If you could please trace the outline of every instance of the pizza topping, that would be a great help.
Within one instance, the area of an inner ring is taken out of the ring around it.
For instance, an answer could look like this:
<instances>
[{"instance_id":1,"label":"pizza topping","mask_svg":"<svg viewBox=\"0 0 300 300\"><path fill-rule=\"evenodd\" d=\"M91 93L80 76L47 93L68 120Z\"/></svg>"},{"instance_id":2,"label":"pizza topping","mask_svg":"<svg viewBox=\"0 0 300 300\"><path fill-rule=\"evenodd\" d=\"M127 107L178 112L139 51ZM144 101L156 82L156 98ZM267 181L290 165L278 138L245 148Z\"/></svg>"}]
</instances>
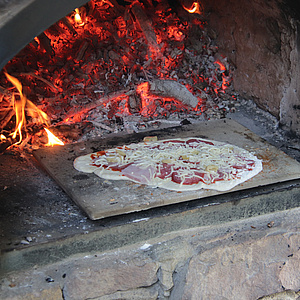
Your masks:
<instances>
[{"instance_id":1,"label":"pizza topping","mask_svg":"<svg viewBox=\"0 0 300 300\"><path fill-rule=\"evenodd\" d=\"M118 170L125 170L121 173L131 178L140 174L140 170L151 169L155 168L157 172L151 172L152 177L158 177L162 179L171 178L172 181L182 184L193 184L200 181L210 184L218 180L229 180L236 176L239 170L248 169L255 163L251 160L245 161L241 155L227 155L233 153L234 147L214 147L214 143L195 139L188 139L187 141L177 140L165 141L161 143L145 143L133 145L98 152L96 156L92 153L91 157L94 165L100 167L107 169L116 170L116 165ZM228 171L223 169L229 166L234 170ZM150 173L148 172L144 177L149 180ZM130 167L130 172L128 172L128 164ZM194 172L201 169L200 173Z\"/></svg>"},{"instance_id":2,"label":"pizza topping","mask_svg":"<svg viewBox=\"0 0 300 300\"><path fill-rule=\"evenodd\" d=\"M205 170L209 172L217 172L219 168L217 167L219 166L213 165L209 165L205 167L207 168Z\"/></svg>"},{"instance_id":3,"label":"pizza topping","mask_svg":"<svg viewBox=\"0 0 300 300\"><path fill-rule=\"evenodd\" d=\"M190 138L186 139L175 139L162 141L144 142L96 152L87 156L90 161L90 166L100 169L96 173L104 176L113 172L119 172L119 176L124 177L136 182L152 185L160 186L162 182L176 184L178 187L204 185L208 187L216 185L217 182L227 182L246 178L245 174L252 173L258 173L261 169L261 162L254 156L247 151L238 147L219 142L215 142L196 138Z\"/></svg>"}]
</instances>

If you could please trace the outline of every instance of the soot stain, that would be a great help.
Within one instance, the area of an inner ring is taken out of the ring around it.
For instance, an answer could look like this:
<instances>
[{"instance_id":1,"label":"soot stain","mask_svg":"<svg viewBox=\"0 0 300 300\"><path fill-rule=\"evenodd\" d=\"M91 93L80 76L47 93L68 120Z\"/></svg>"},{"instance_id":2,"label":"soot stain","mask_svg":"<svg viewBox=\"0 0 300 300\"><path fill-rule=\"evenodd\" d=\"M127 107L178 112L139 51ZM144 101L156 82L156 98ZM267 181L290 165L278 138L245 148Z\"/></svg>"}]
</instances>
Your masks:
<instances>
[{"instance_id":1,"label":"soot stain","mask_svg":"<svg viewBox=\"0 0 300 300\"><path fill-rule=\"evenodd\" d=\"M84 180L89 178L89 176L85 174L76 174L78 175L74 175L72 178L75 180Z\"/></svg>"}]
</instances>

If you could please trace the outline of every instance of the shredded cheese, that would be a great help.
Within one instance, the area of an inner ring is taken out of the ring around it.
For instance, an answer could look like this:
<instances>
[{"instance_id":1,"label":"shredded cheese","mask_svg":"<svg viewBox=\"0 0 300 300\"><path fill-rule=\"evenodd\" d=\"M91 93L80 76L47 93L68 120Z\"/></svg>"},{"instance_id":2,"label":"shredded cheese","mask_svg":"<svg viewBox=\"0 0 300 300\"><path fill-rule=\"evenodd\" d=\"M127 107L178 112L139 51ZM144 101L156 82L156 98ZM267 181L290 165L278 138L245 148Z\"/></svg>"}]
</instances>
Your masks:
<instances>
[{"instance_id":1,"label":"shredded cheese","mask_svg":"<svg viewBox=\"0 0 300 300\"><path fill-rule=\"evenodd\" d=\"M103 169L114 170L121 170L132 164L140 169L149 169L149 178L145 175L141 175L146 181L151 183L155 178L166 179L172 178L172 180L180 184L193 184L192 178L200 179L195 181L196 183L200 180L206 184L211 184L218 180L226 181L241 177L242 173L255 167L255 162L247 151L238 147L219 142L215 143L206 140L195 138L188 139L177 139L169 141L144 142L115 148L100 152L96 156L96 158L92 160L91 164ZM176 176L176 180L171 177Z\"/></svg>"}]
</instances>

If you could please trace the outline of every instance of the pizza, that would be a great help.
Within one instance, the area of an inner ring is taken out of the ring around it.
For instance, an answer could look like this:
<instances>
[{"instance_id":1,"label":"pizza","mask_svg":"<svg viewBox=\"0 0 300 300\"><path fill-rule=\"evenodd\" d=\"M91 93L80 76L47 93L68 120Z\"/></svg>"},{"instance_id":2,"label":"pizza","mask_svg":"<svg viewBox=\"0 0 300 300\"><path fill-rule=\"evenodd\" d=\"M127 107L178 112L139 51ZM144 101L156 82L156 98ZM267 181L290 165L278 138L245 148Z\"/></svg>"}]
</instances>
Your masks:
<instances>
[{"instance_id":1,"label":"pizza","mask_svg":"<svg viewBox=\"0 0 300 300\"><path fill-rule=\"evenodd\" d=\"M75 159L74 164L75 169L82 172L93 173L104 179L113 180L128 180L153 187L157 187L177 191L183 191L205 189L213 189L219 191L226 191L248 180L259 173L262 169L262 162L254 155L240 147L222 142L209 140L195 137L188 138L180 138L165 140L135 143L128 145L124 145L82 156Z\"/></svg>"}]
</instances>

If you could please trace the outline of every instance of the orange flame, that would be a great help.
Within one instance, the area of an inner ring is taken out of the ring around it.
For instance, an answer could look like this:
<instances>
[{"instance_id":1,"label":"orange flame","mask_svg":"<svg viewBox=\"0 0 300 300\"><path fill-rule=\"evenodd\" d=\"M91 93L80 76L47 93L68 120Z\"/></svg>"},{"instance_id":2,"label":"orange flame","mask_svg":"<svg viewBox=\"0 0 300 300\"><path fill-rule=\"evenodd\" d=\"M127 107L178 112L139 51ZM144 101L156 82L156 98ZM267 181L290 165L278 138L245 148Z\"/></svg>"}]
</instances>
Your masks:
<instances>
[{"instance_id":1,"label":"orange flame","mask_svg":"<svg viewBox=\"0 0 300 300\"><path fill-rule=\"evenodd\" d=\"M19 91L20 99L19 101L16 100L15 95L14 93L12 96L12 100L13 106L16 116L16 124L15 131L11 134L14 139L18 136L16 135L19 134L19 140L17 144L21 142L22 140L22 130L23 124L25 128L26 127L25 122L26 122L25 117L25 113L26 97L23 95L22 90L22 86L20 82L14 77L6 73L5 74L8 79L17 89Z\"/></svg>"},{"instance_id":2,"label":"orange flame","mask_svg":"<svg viewBox=\"0 0 300 300\"><path fill-rule=\"evenodd\" d=\"M223 72L222 77L222 90L224 91L228 88L229 84L229 79L225 77L227 76L224 75L224 73L226 70L226 69L225 65L218 60L214 62L216 63L214 64L217 64L222 72Z\"/></svg>"},{"instance_id":3,"label":"orange flame","mask_svg":"<svg viewBox=\"0 0 300 300\"><path fill-rule=\"evenodd\" d=\"M55 145L64 145L64 143L58 138L49 130L46 128L44 128L47 133L48 137L48 143L44 146L51 146L53 147Z\"/></svg>"},{"instance_id":4,"label":"orange flame","mask_svg":"<svg viewBox=\"0 0 300 300\"><path fill-rule=\"evenodd\" d=\"M47 114L42 111L35 106L31 101L26 98L22 91L22 85L18 79L12 76L5 72L4 74L11 83L15 86L19 93L19 99L16 99L16 94L12 94L12 102L13 108L15 112L16 118L16 122L15 131L10 135L15 139L19 135L19 140L14 144L20 144L23 138L22 129L26 130L26 119L25 110L27 111L28 115L32 117L37 119L37 123L48 124L49 120Z\"/></svg>"},{"instance_id":5,"label":"orange flame","mask_svg":"<svg viewBox=\"0 0 300 300\"><path fill-rule=\"evenodd\" d=\"M83 26L84 24L84 23L80 15L79 9L77 7L75 10L75 14L74 18L77 25L79 26Z\"/></svg>"},{"instance_id":6,"label":"orange flame","mask_svg":"<svg viewBox=\"0 0 300 300\"><path fill-rule=\"evenodd\" d=\"M190 13L202 14L202 10L200 4L198 2L194 2L191 8L186 8L188 7L183 6L185 10L189 12Z\"/></svg>"}]
</instances>

